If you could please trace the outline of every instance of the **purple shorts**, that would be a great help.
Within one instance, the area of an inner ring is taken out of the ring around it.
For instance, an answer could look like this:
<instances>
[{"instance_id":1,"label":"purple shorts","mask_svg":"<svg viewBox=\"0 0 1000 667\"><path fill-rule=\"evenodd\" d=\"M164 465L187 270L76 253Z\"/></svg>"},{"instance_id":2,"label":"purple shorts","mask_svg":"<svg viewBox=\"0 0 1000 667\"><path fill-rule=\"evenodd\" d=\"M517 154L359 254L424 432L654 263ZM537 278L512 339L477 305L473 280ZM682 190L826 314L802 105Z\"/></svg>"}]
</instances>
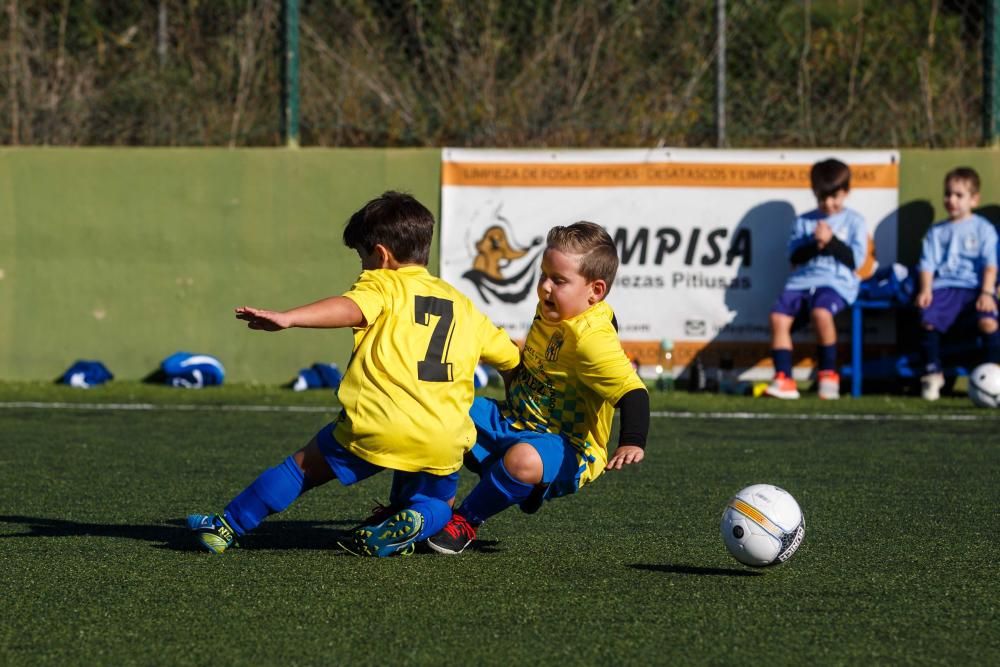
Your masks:
<instances>
[{"instance_id":1,"label":"purple shorts","mask_svg":"<svg viewBox=\"0 0 1000 667\"><path fill-rule=\"evenodd\" d=\"M784 290L778 298L770 312L783 314L795 318L794 328L807 323L810 318L810 311L817 308L828 310L834 317L848 306L847 302L835 289L828 287L818 287L812 290Z\"/></svg>"},{"instance_id":2,"label":"purple shorts","mask_svg":"<svg viewBox=\"0 0 1000 667\"><path fill-rule=\"evenodd\" d=\"M976 309L976 302L980 293L980 289L962 288L940 288L932 291L932 303L921 312L921 324L942 333L946 332L959 321L968 326L972 325L977 321L983 319L999 319L996 312L981 312Z\"/></svg>"}]
</instances>

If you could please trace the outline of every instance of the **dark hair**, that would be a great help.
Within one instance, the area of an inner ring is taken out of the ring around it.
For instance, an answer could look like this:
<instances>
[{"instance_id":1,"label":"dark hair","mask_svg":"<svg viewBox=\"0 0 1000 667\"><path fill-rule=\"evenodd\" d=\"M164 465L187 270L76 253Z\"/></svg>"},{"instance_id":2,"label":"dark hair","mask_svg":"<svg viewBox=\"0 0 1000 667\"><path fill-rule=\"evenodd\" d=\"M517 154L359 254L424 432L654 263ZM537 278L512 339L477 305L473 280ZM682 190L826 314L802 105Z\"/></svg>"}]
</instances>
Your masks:
<instances>
[{"instance_id":1,"label":"dark hair","mask_svg":"<svg viewBox=\"0 0 1000 667\"><path fill-rule=\"evenodd\" d=\"M945 188L952 180L963 181L968 184L972 194L978 194L980 190L980 178L978 174L973 168L967 167L958 167L948 172L944 180Z\"/></svg>"},{"instance_id":2,"label":"dark hair","mask_svg":"<svg viewBox=\"0 0 1000 667\"><path fill-rule=\"evenodd\" d=\"M841 190L850 191L850 169L845 163L831 158L814 164L811 169L810 178L812 189L818 200L834 195Z\"/></svg>"},{"instance_id":3,"label":"dark hair","mask_svg":"<svg viewBox=\"0 0 1000 667\"><path fill-rule=\"evenodd\" d=\"M411 195L394 191L388 191L368 202L351 216L343 232L343 241L346 246L360 252L370 254L378 243L385 246L400 263L424 265L428 263L435 220L431 212Z\"/></svg>"},{"instance_id":4,"label":"dark hair","mask_svg":"<svg viewBox=\"0 0 1000 667\"><path fill-rule=\"evenodd\" d=\"M616 245L604 228L592 222L581 221L567 226L556 226L548 232L546 243L547 247L571 254L580 255L579 272L589 282L599 279L604 280L609 291L615 278L619 263Z\"/></svg>"}]
</instances>

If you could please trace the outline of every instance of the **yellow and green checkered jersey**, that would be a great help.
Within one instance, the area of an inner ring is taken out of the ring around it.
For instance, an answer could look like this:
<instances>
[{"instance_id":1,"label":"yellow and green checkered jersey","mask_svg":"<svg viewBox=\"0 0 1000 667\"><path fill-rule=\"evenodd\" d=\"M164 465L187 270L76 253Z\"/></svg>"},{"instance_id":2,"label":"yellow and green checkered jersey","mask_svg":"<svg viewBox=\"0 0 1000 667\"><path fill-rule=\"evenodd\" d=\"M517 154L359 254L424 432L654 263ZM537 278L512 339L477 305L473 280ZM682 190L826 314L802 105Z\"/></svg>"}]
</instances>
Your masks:
<instances>
[{"instance_id":1,"label":"yellow and green checkered jersey","mask_svg":"<svg viewBox=\"0 0 1000 667\"><path fill-rule=\"evenodd\" d=\"M365 316L366 326L354 330L354 350L337 395L344 408L334 430L335 439L348 451L373 464L397 470L445 475L461 469L463 453L475 444L476 432L468 413L474 397L474 370L480 359L502 371L518 366L519 348L460 292L421 266L407 266L396 270L382 269L363 272L345 296L355 302Z\"/></svg>"},{"instance_id":2,"label":"yellow and green checkered jersey","mask_svg":"<svg viewBox=\"0 0 1000 667\"><path fill-rule=\"evenodd\" d=\"M646 389L623 350L612 322L613 310L602 300L576 317L556 323L547 322L537 314L528 333L522 354L522 366L510 387L508 409L516 427L563 434L576 446L581 466L585 466L580 482L581 486L599 476L605 468L608 458L607 444L610 434L615 405L629 390Z\"/></svg>"}]
</instances>

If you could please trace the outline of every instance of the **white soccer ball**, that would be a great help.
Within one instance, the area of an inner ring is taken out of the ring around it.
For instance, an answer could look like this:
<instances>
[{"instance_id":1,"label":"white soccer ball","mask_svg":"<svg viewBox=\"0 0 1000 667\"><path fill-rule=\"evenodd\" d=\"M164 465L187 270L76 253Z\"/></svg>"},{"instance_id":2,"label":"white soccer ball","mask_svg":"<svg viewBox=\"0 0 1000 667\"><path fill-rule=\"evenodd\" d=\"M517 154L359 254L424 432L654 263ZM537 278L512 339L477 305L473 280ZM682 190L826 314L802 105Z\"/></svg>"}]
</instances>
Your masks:
<instances>
[{"instance_id":1,"label":"white soccer ball","mask_svg":"<svg viewBox=\"0 0 1000 667\"><path fill-rule=\"evenodd\" d=\"M993 408L1000 407L1000 365L992 363L985 363L976 367L969 376L969 382L968 393L971 400L976 406Z\"/></svg>"},{"instance_id":2,"label":"white soccer ball","mask_svg":"<svg viewBox=\"0 0 1000 667\"><path fill-rule=\"evenodd\" d=\"M753 567L763 567L781 564L789 559L801 545L805 533L804 517L795 499L786 491L776 486L765 484L756 484L739 491L729 502L722 516L720 530L723 541L730 554L740 562Z\"/></svg>"}]
</instances>

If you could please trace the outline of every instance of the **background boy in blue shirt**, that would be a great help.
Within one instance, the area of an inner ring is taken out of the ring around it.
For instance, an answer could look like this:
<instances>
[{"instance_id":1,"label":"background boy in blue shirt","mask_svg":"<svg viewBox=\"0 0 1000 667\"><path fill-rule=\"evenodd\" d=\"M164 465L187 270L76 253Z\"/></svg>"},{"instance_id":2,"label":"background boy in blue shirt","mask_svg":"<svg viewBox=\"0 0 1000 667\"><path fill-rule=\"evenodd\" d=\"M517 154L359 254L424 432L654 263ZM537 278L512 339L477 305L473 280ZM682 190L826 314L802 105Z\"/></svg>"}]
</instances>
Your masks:
<instances>
[{"instance_id":1,"label":"background boy in blue shirt","mask_svg":"<svg viewBox=\"0 0 1000 667\"><path fill-rule=\"evenodd\" d=\"M833 317L856 299L860 284L855 269L861 266L868 248L868 235L864 220L859 213L845 207L845 201L850 189L850 171L847 165L833 158L813 164L810 175L811 185L817 200L817 208L798 217L795 221L788 245L788 254L794 268L771 312L772 354L776 376L765 392L769 396L784 399L798 399L799 395L792 373L792 327L810 317L818 342L818 392L821 399L839 399L840 379L836 369L837 332Z\"/></svg>"},{"instance_id":2,"label":"background boy in blue shirt","mask_svg":"<svg viewBox=\"0 0 1000 667\"><path fill-rule=\"evenodd\" d=\"M921 344L925 365L921 383L922 397L927 400L938 400L944 381L941 365L940 341L941 335L957 324L972 324L973 319L984 337L986 362L1000 363L1000 333L998 329L996 289L997 267L997 232L991 222L971 212L979 203L980 178L974 169L961 167L952 170L945 176L944 203L949 219L935 224L928 231L924 239L919 267L920 287L915 303L921 310Z\"/></svg>"}]
</instances>

